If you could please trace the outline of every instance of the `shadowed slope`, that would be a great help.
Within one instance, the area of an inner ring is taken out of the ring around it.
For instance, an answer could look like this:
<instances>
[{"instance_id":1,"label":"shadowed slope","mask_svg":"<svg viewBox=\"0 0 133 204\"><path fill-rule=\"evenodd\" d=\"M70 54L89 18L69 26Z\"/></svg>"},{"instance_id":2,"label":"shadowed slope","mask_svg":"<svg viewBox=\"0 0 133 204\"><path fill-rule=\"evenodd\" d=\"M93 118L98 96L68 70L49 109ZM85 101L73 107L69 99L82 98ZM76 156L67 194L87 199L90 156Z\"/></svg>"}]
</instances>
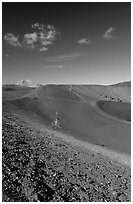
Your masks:
<instances>
[{"instance_id":1,"label":"shadowed slope","mask_svg":"<svg viewBox=\"0 0 133 204\"><path fill-rule=\"evenodd\" d=\"M129 103L121 103L109 101L98 101L97 104L102 110L111 115L126 121L131 121L131 104Z\"/></svg>"}]
</instances>

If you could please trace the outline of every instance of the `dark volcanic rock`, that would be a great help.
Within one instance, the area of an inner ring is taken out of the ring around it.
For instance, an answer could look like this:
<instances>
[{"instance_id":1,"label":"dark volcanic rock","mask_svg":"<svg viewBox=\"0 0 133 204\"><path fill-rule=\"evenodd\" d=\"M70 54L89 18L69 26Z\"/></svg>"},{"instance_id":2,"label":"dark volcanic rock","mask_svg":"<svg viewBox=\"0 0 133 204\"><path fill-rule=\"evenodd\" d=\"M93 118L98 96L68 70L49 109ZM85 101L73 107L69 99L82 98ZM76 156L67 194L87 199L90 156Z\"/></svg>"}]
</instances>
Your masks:
<instances>
[{"instance_id":1,"label":"dark volcanic rock","mask_svg":"<svg viewBox=\"0 0 133 204\"><path fill-rule=\"evenodd\" d=\"M67 201L71 202L97 201L97 202L104 201L131 201L131 176L130 168L112 161L97 153L90 152L86 152L76 147L75 148L70 144L63 141L48 132L31 127L29 123L19 119L18 117L8 112L8 110L4 109L3 114L3 123L2 128L3 138L2 140L3 144L2 148L3 156L3 184L2 188L3 192L3 202L29 202L38 201L42 202L53 201Z\"/></svg>"}]
</instances>

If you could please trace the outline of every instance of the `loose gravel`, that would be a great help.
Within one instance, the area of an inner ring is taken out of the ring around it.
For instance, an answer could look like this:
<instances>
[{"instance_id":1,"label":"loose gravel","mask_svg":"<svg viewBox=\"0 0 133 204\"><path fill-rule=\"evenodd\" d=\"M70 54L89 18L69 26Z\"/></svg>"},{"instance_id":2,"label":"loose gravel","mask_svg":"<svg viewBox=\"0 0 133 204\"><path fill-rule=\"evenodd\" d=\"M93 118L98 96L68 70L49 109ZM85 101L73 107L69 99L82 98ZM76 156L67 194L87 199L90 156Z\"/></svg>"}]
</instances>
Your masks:
<instances>
[{"instance_id":1,"label":"loose gravel","mask_svg":"<svg viewBox=\"0 0 133 204\"><path fill-rule=\"evenodd\" d=\"M3 181L2 184L3 196L2 198L3 202L45 202L49 201L64 202L66 201L71 202L84 202L95 201L100 202L104 201L108 202L119 201L131 201L131 171L130 167L112 160L97 152L87 151L74 146L68 142L56 137L53 132L43 131L31 126L28 122L21 119L16 115L3 108L2 141L3 144L2 149L2 160L3 170L2 177Z\"/></svg>"}]
</instances>

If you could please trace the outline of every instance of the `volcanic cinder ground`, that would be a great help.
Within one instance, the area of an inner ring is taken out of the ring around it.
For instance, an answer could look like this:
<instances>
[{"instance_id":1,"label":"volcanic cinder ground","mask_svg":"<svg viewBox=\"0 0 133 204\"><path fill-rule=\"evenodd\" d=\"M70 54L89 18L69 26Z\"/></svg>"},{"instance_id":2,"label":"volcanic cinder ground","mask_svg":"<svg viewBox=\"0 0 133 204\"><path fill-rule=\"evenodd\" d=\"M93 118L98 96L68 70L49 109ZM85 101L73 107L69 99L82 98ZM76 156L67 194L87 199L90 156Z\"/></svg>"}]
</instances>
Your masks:
<instances>
[{"instance_id":1,"label":"volcanic cinder ground","mask_svg":"<svg viewBox=\"0 0 133 204\"><path fill-rule=\"evenodd\" d=\"M42 86L35 88L7 85L3 86L3 201L97 201L130 201L130 163L131 141L131 82L127 82L109 86L95 85L54 85L54 84ZM82 172L82 176L79 176L79 172ZM48 191L52 195L48 197ZM65 184L68 190L65 189ZM92 171L90 173L89 167ZM54 174L56 178L54 181ZM61 177L59 176L60 171Z\"/></svg>"}]
</instances>

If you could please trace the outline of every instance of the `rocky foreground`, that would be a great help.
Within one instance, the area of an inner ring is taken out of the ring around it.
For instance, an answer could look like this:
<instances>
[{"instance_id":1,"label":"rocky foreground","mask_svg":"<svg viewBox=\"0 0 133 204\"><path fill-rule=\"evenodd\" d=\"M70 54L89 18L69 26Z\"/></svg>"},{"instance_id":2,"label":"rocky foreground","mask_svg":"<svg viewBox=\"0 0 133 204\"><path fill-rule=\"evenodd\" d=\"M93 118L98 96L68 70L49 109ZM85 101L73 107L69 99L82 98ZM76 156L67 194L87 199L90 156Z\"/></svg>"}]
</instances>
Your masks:
<instances>
[{"instance_id":1,"label":"rocky foreground","mask_svg":"<svg viewBox=\"0 0 133 204\"><path fill-rule=\"evenodd\" d=\"M2 160L3 168L3 202L25 202L68 201L74 202L75 201L100 201L131 201L131 169L127 166L112 160L99 153L84 150L62 140L49 132L44 130L39 130L39 128L32 127L28 122L21 119L16 115L11 113L7 110L3 110L3 122L2 126L3 130L3 162Z\"/></svg>"}]
</instances>

